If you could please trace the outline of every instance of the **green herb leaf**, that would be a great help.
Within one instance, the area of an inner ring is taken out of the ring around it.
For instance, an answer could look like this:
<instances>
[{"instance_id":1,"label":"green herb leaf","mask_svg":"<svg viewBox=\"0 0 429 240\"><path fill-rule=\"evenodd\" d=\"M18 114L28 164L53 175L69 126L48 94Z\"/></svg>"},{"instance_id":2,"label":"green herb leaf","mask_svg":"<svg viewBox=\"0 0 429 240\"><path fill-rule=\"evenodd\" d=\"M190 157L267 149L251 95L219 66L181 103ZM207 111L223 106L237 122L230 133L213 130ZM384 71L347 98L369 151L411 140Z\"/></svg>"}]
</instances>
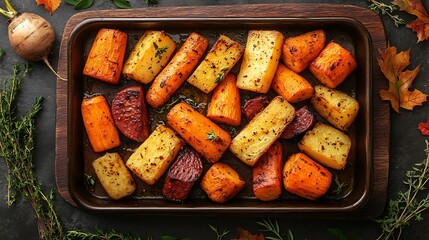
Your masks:
<instances>
[{"instance_id":1,"label":"green herb leaf","mask_svg":"<svg viewBox=\"0 0 429 240\"><path fill-rule=\"evenodd\" d=\"M95 177L91 175L85 174L85 180L88 185L92 187L94 187L96 183L96 181Z\"/></svg>"},{"instance_id":2,"label":"green herb leaf","mask_svg":"<svg viewBox=\"0 0 429 240\"><path fill-rule=\"evenodd\" d=\"M336 187L334 191L333 192L336 196L340 195L343 190L343 188L347 186L348 184L344 182L340 182L340 181L337 174L334 174L334 182Z\"/></svg>"},{"instance_id":3,"label":"green herb leaf","mask_svg":"<svg viewBox=\"0 0 429 240\"><path fill-rule=\"evenodd\" d=\"M0 58L1 58L5 55L5 51L4 50L0 48Z\"/></svg>"},{"instance_id":4,"label":"green herb leaf","mask_svg":"<svg viewBox=\"0 0 429 240\"><path fill-rule=\"evenodd\" d=\"M230 233L230 230L225 229L222 233L219 232L217 228L209 224L210 229L214 231L216 234L216 240L222 240L223 238L224 237Z\"/></svg>"},{"instance_id":5,"label":"green herb leaf","mask_svg":"<svg viewBox=\"0 0 429 240\"><path fill-rule=\"evenodd\" d=\"M207 140L211 140L209 141L213 142L219 137L220 133L217 134L217 136L213 130L205 133L209 136L205 139Z\"/></svg>"},{"instance_id":6,"label":"green herb leaf","mask_svg":"<svg viewBox=\"0 0 429 240\"><path fill-rule=\"evenodd\" d=\"M284 240L282 236L284 235L282 234L281 234L279 225L278 225L277 221L273 222L268 218L269 219L265 219L261 222L257 222L257 224L263 227L265 227L259 231L266 232L270 232L275 235L266 237L264 238L271 240ZM286 240L293 240L294 238L294 236L291 230L288 230L288 232L286 236Z\"/></svg>"},{"instance_id":7,"label":"green herb leaf","mask_svg":"<svg viewBox=\"0 0 429 240\"><path fill-rule=\"evenodd\" d=\"M86 9L92 6L94 1L92 0L82 0L78 1L74 6L74 9L79 10L81 10Z\"/></svg>"},{"instance_id":8,"label":"green herb leaf","mask_svg":"<svg viewBox=\"0 0 429 240\"><path fill-rule=\"evenodd\" d=\"M162 59L162 54L167 51L168 47L168 46L159 47L154 41L153 44L153 45L156 51L155 53L155 57L159 57L157 58Z\"/></svg>"},{"instance_id":9,"label":"green herb leaf","mask_svg":"<svg viewBox=\"0 0 429 240\"><path fill-rule=\"evenodd\" d=\"M368 4L369 2L368 8L373 11L379 14L388 16L393 20L396 27L400 27L398 26L403 25L406 23L404 19L400 18L399 15L396 15L392 13L397 10L397 7L395 5L391 4L386 4L382 2L375 0L367 0Z\"/></svg>"},{"instance_id":10,"label":"green herb leaf","mask_svg":"<svg viewBox=\"0 0 429 240\"><path fill-rule=\"evenodd\" d=\"M124 9L128 9L132 8L129 2L130 1L124 0L113 0L114 4L119 8Z\"/></svg>"},{"instance_id":11,"label":"green herb leaf","mask_svg":"<svg viewBox=\"0 0 429 240\"><path fill-rule=\"evenodd\" d=\"M80 1L82 0L65 0L66 3L71 5L74 6Z\"/></svg>"},{"instance_id":12,"label":"green herb leaf","mask_svg":"<svg viewBox=\"0 0 429 240\"><path fill-rule=\"evenodd\" d=\"M221 72L221 74L220 72L215 80L215 83L218 83L224 80L225 78L225 73L229 68L227 67L225 67L220 70Z\"/></svg>"}]
</instances>

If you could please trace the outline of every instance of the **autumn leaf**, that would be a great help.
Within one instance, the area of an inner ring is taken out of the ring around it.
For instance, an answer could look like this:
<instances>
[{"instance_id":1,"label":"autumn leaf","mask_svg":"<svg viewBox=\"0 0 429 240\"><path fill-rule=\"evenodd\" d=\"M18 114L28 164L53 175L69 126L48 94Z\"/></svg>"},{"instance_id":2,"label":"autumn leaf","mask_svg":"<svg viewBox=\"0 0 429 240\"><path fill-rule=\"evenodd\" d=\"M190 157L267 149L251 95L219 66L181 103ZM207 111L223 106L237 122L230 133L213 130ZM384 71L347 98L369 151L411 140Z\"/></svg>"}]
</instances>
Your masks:
<instances>
[{"instance_id":1,"label":"autumn leaf","mask_svg":"<svg viewBox=\"0 0 429 240\"><path fill-rule=\"evenodd\" d=\"M397 49L389 44L384 52L378 49L382 59L377 59L381 70L389 82L389 86L388 90L381 90L380 93L381 100L389 100L393 109L398 113L400 108L401 107L408 110L412 110L416 106L421 106L427 99L427 95L416 89L408 91L412 84L420 69L420 65L413 70L403 70L410 65L409 55L409 51L397 53Z\"/></svg>"},{"instance_id":2,"label":"autumn leaf","mask_svg":"<svg viewBox=\"0 0 429 240\"><path fill-rule=\"evenodd\" d=\"M429 117L428 117L426 122L422 122L418 124L418 128L421 132L423 135L428 136L429 136Z\"/></svg>"},{"instance_id":3,"label":"autumn leaf","mask_svg":"<svg viewBox=\"0 0 429 240\"><path fill-rule=\"evenodd\" d=\"M44 7L52 16L55 11L56 11L59 6L61 2L61 0L36 0L37 4L37 6L42 5L44 5Z\"/></svg>"},{"instance_id":4,"label":"autumn leaf","mask_svg":"<svg viewBox=\"0 0 429 240\"><path fill-rule=\"evenodd\" d=\"M265 240L265 236L264 238L263 234L258 235L254 235L252 234L248 231L242 228L237 228L237 230L239 234L239 238L235 240Z\"/></svg>"},{"instance_id":5,"label":"autumn leaf","mask_svg":"<svg viewBox=\"0 0 429 240\"><path fill-rule=\"evenodd\" d=\"M405 11L417 17L417 19L407 24L407 27L411 29L415 32L416 32L418 38L418 42L429 39L429 16L422 3L421 0L394 0L392 3L396 5L401 9L399 10Z\"/></svg>"}]
</instances>

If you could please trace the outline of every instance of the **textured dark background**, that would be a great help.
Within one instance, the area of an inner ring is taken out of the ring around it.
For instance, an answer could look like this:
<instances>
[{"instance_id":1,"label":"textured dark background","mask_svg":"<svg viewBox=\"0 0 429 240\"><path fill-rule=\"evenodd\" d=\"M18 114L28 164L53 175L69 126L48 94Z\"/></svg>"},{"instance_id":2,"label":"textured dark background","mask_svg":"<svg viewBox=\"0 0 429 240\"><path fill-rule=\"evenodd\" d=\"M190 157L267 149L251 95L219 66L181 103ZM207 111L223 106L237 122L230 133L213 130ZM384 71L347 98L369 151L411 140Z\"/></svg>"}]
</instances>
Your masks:
<instances>
[{"instance_id":1,"label":"textured dark background","mask_svg":"<svg viewBox=\"0 0 429 240\"><path fill-rule=\"evenodd\" d=\"M162 234L168 234L195 239L215 239L216 235L209 227L209 223L221 230L226 229L232 230L226 239L237 237L235 228L240 227L256 232L260 227L255 223L263 218L248 216L244 217L224 216L213 217L177 216L146 216L91 213L71 206L59 197L53 202L63 224L67 230L76 229L95 232L95 225L107 230L114 229L145 238L152 236L155 240ZM37 145L35 151L36 171L39 179L44 185L45 192L55 188L54 167L55 127L55 78L43 63L32 63L32 71L23 84L19 99L20 111L27 111L37 96L44 96L43 109L37 120ZM404 174L414 163L422 161L425 157L424 149L426 137L422 136L417 128L418 123L427 120L429 104L425 103L422 107L416 107L414 111L401 110L400 115L392 111L391 120L390 166L388 192L388 198L394 198L397 192L406 189L402 183ZM350 238L375 239L380 233L378 224L371 220L299 219L284 216L271 219L277 220L283 232L291 229L296 239L334 239L327 231L328 228L341 228ZM9 209L6 205L7 186L5 163L0 161L0 239L37 239L37 227L33 211L27 201L20 199ZM411 68L421 65L421 70L414 82L413 87L429 94L429 52L428 41L417 43L416 34L404 26L397 28L389 18L383 17L388 42L402 51L410 49L411 61ZM27 11L37 13L51 22L56 31L56 46L50 57L53 66L57 66L58 50L64 27L69 17L78 12L64 2L52 17L42 6L37 7L35 0L11 1L19 12ZM10 49L7 37L7 19L0 18L0 47L6 51L6 55L0 62L0 72L1 78L7 77L14 63L23 61ZM321 1L238 1L212 0L208 1L186 0L181 1L171 0L159 0L159 4L150 7L241 4L251 3L310 2L316 3ZM414 223L403 232L403 239L427 239L429 235L429 212L423 213L424 221ZM325 0L324 3L349 4L364 7L369 6L365 0ZM94 5L88 10L105 9L114 9L113 1L95 0ZM148 7L143 0L131 0L130 2L134 8L140 7L144 9ZM401 11L400 15L409 22L415 18ZM428 1L423 1L427 10L429 6Z\"/></svg>"}]
</instances>

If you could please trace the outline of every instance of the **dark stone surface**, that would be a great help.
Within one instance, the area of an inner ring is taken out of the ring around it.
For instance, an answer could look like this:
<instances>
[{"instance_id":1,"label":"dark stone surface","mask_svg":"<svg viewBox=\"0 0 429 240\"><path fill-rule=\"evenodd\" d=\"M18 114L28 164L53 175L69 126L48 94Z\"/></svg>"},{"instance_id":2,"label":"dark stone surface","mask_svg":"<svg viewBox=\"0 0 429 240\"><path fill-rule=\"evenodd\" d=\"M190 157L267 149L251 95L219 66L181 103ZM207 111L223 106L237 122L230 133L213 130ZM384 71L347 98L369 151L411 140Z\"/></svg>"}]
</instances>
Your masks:
<instances>
[{"instance_id":1,"label":"dark stone surface","mask_svg":"<svg viewBox=\"0 0 429 240\"><path fill-rule=\"evenodd\" d=\"M77 229L94 232L96 226L106 229L114 229L144 238L151 236L157 239L162 234L168 234L195 239L215 239L216 235L209 227L209 223L220 230L227 229L232 230L226 239L237 237L236 228L242 227L256 233L260 227L256 224L263 218L250 216L242 217L161 216L102 214L88 212L71 206L58 196L54 203L57 211L66 230ZM55 123L55 77L43 63L31 63L32 71L23 83L19 98L19 109L26 112L37 96L44 96L43 109L38 118L37 124L38 134L35 155L37 177L43 182L45 192L55 188L54 169ZM427 120L429 104L425 103L422 107L416 107L414 111L401 110L400 115L392 111L390 165L388 197L395 197L397 192L405 189L402 181L404 174L414 163L422 161L425 157L424 150L426 137L422 136L417 128L418 123ZM340 228L352 239L375 239L380 232L378 224L371 220L353 220L297 219L284 216L271 219L277 220L283 232L291 229L296 239L333 239L326 229L330 228ZM20 199L9 209L6 205L7 186L6 175L7 171L4 161L0 161L0 239L37 239L37 227L33 211L27 201ZM402 51L411 50L411 69L421 64L421 70L414 82L413 87L429 94L429 52L428 41L417 43L416 35L409 29L403 26L397 28L389 18L383 17L388 41ZM52 16L33 0L22 1L12 1L17 10L33 12L42 16L52 23L56 31L56 46L50 57L53 66L57 65L58 50L63 29L69 17L78 12L64 2ZM0 62L0 74L2 79L10 73L12 65L23 61L10 49L7 37L7 19L0 18L0 47L6 51L6 55ZM159 4L151 7L226 4L260 3L261 1L252 0L246 1L236 1L214 0L208 1L186 0L182 1L170 0L159 0ZM403 239L425 239L429 234L427 226L429 215L426 211L423 215L426 219L421 222L414 223L403 232ZM111 1L96 0L90 10L116 8ZM366 7L367 1L349 0L329 0L324 2L355 5ZM141 0L130 0L133 7L149 7ZM264 3L289 2L320 2L320 1L264 1ZM415 18L401 11L400 15L409 21ZM423 1L428 10L429 5L428 1Z\"/></svg>"}]
</instances>

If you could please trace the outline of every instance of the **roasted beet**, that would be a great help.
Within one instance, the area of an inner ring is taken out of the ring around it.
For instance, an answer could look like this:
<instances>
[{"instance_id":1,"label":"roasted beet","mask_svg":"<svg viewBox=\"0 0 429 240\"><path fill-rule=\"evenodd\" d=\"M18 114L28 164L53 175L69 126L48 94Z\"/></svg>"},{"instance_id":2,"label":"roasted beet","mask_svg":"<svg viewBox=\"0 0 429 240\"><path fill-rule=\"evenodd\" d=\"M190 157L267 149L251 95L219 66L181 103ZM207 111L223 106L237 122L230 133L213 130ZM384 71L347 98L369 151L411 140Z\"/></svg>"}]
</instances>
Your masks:
<instances>
[{"instance_id":1,"label":"roasted beet","mask_svg":"<svg viewBox=\"0 0 429 240\"><path fill-rule=\"evenodd\" d=\"M115 123L119 130L127 137L131 139L139 142L143 142L147 138L149 134L149 128L147 108L145 102L144 94L144 90L142 86L133 86L124 89L118 93L117 93L112 102L112 112Z\"/></svg>"},{"instance_id":2,"label":"roasted beet","mask_svg":"<svg viewBox=\"0 0 429 240\"><path fill-rule=\"evenodd\" d=\"M171 166L168 172L163 188L163 195L168 199L174 201L184 201L188 196L194 184L198 179L201 175L203 170L203 164L201 159L197 152L193 149L185 145L179 153L175 162Z\"/></svg>"},{"instance_id":3,"label":"roasted beet","mask_svg":"<svg viewBox=\"0 0 429 240\"><path fill-rule=\"evenodd\" d=\"M286 139L290 139L303 133L313 126L314 122L314 114L309 110L307 106L303 106L295 112L295 117L292 122L288 125L284 131L281 136L281 138Z\"/></svg>"},{"instance_id":4,"label":"roasted beet","mask_svg":"<svg viewBox=\"0 0 429 240\"><path fill-rule=\"evenodd\" d=\"M258 113L264 109L269 103L269 102L268 98L264 95L261 95L252 99L247 100L244 105L242 109L247 121L251 121L255 116Z\"/></svg>"}]
</instances>

